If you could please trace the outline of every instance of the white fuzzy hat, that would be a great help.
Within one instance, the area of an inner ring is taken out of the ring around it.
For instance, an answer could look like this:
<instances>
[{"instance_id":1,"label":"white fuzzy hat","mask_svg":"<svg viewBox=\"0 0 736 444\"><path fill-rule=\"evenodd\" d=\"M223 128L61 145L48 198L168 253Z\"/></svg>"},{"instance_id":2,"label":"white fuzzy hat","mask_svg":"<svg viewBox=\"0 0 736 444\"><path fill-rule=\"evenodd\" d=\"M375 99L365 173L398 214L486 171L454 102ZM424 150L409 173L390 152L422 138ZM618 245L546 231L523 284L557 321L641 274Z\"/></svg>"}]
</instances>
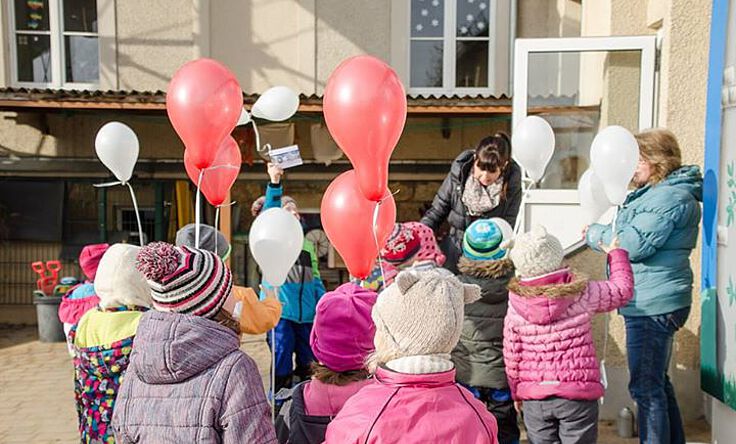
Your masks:
<instances>
[{"instance_id":1,"label":"white fuzzy hat","mask_svg":"<svg viewBox=\"0 0 736 444\"><path fill-rule=\"evenodd\" d=\"M151 290L142 274L136 268L136 257L141 248L128 244L114 244L104 254L98 267L94 285L96 294L100 299L100 306L104 308L119 306L129 306L133 305L149 307L151 303Z\"/></svg>"},{"instance_id":2,"label":"white fuzzy hat","mask_svg":"<svg viewBox=\"0 0 736 444\"><path fill-rule=\"evenodd\" d=\"M517 275L525 278L539 276L553 272L561 268L564 255L564 251L560 242L555 236L548 234L545 228L540 225L535 225L530 232L521 234L516 237L514 246L510 253L510 257L513 262L516 269Z\"/></svg>"},{"instance_id":3,"label":"white fuzzy hat","mask_svg":"<svg viewBox=\"0 0 736 444\"><path fill-rule=\"evenodd\" d=\"M376 326L376 334L375 338L376 354L396 358L421 355L448 354L454 349L460 337L464 315L464 305L480 299L480 288L476 285L463 284L454 275L440 268L427 271L404 270L396 277L395 281L380 294L372 311L372 317Z\"/></svg>"}]
</instances>

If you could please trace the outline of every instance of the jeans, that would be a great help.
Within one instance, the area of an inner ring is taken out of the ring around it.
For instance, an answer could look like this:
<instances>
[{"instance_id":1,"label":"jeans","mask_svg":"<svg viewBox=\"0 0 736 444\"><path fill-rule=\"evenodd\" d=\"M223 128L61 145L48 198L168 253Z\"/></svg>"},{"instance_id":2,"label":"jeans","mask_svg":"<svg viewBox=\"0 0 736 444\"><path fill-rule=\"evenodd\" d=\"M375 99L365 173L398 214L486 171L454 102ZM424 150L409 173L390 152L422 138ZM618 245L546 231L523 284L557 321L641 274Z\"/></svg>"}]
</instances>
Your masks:
<instances>
[{"instance_id":1,"label":"jeans","mask_svg":"<svg viewBox=\"0 0 736 444\"><path fill-rule=\"evenodd\" d=\"M640 442L650 444L685 444L685 437L683 425L673 386L667 373L672 353L673 339L674 333L683 326L689 315L690 306L670 313L655 316L625 317L627 350L630 376L629 390L638 407L638 421Z\"/></svg>"},{"instance_id":2,"label":"jeans","mask_svg":"<svg viewBox=\"0 0 736 444\"><path fill-rule=\"evenodd\" d=\"M487 409L495 418L497 422L499 444L519 444L520 436L520 432L517 421L517 414L509 389L495 389L480 387L474 387L461 384L471 392L475 397L485 404Z\"/></svg>"}]
</instances>

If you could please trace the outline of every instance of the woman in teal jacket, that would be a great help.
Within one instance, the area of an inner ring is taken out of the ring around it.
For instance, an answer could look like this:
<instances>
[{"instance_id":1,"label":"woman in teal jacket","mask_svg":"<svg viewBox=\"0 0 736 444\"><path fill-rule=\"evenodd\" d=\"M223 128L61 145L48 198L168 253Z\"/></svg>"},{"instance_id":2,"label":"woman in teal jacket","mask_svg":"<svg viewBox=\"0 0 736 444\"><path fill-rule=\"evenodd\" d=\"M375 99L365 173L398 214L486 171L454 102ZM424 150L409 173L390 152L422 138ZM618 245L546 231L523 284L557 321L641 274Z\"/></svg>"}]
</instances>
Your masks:
<instances>
[{"instance_id":1,"label":"woman in teal jacket","mask_svg":"<svg viewBox=\"0 0 736 444\"><path fill-rule=\"evenodd\" d=\"M629 304L620 310L625 319L627 335L627 349L630 377L629 391L639 407L640 442L685 443L682 421L672 385L667 374L671 353L674 333L683 326L689 314L692 301L693 274L690 263L690 255L696 244L701 216L702 176L698 166L682 166L680 148L674 135L669 130L653 129L636 135L640 150L640 159L633 181L637 188L629 195L618 213L614 229L621 246L629 252L635 279L635 297ZM597 250L611 242L613 234L611 225L592 224L587 231L586 239L589 246Z\"/></svg>"}]
</instances>

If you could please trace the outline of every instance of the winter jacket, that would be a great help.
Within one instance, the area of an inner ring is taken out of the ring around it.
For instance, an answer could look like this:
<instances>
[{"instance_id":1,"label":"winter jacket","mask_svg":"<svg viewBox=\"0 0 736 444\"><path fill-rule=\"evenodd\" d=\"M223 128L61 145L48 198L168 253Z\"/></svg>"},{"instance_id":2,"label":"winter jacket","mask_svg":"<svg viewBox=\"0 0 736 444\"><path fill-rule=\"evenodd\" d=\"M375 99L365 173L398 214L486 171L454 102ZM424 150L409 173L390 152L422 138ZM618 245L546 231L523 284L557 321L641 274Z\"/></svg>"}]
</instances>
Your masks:
<instances>
[{"instance_id":1,"label":"winter jacket","mask_svg":"<svg viewBox=\"0 0 736 444\"><path fill-rule=\"evenodd\" d=\"M334 417L339 413L346 401L372 381L367 379L363 381L358 381L342 386L328 384L315 380L306 381L287 391L281 390L286 393L276 399L284 402L276 421L277 435L280 443L299 444L319 444L324 441L326 429Z\"/></svg>"},{"instance_id":2,"label":"winter jacket","mask_svg":"<svg viewBox=\"0 0 736 444\"><path fill-rule=\"evenodd\" d=\"M513 398L517 400L540 400L551 397L558 397L571 400L595 400L603 395L604 389L600 381L599 365L595 351L591 324L593 315L613 310L626 304L633 295L633 275L626 250L618 249L611 252L607 259L611 274L609 281L589 282L565 269L535 280L521 282L515 278L511 280L509 287L509 307L505 321L503 350L507 375Z\"/></svg>"},{"instance_id":3,"label":"winter jacket","mask_svg":"<svg viewBox=\"0 0 736 444\"><path fill-rule=\"evenodd\" d=\"M141 319L129 370L119 392L117 406L113 420L116 438L119 443L147 443L162 442L193 443L197 442L246 443L274 443L276 439L270 416L270 409L265 396L258 369L252 359L239 350L239 338L236 333L208 319L184 314L149 311Z\"/></svg>"},{"instance_id":4,"label":"winter jacket","mask_svg":"<svg viewBox=\"0 0 736 444\"><path fill-rule=\"evenodd\" d=\"M72 294L83 288L87 288L93 284L82 284L69 290L62 298L58 311L60 322L67 324L77 324L83 315L92 308L96 307L100 300L94 293L90 295L80 298L72 298Z\"/></svg>"},{"instance_id":5,"label":"winter jacket","mask_svg":"<svg viewBox=\"0 0 736 444\"><path fill-rule=\"evenodd\" d=\"M690 306L692 302L693 275L690 262L690 256L697 242L699 222L701 218L702 176L698 166L685 166L673 172L659 184L646 186L632 192L620 209L616 221L616 231L621 247L629 251L635 278L635 298L620 311L623 316L651 316L668 313ZM587 241L590 247L599 250L599 243L608 244L612 237L612 225L593 224L588 228Z\"/></svg>"},{"instance_id":6,"label":"winter jacket","mask_svg":"<svg viewBox=\"0 0 736 444\"><path fill-rule=\"evenodd\" d=\"M313 323L316 305L318 301L326 291L320 275L315 247L310 241L305 239L302 252L288 274L285 284L279 287L279 299L283 306L281 318L300 323ZM281 185L268 184L262 212L271 208L280 208L283 191ZM269 284L263 282L264 287L271 288ZM265 299L265 293L261 292L261 299Z\"/></svg>"},{"instance_id":7,"label":"winter jacket","mask_svg":"<svg viewBox=\"0 0 736 444\"><path fill-rule=\"evenodd\" d=\"M118 307L107 309L94 309L89 311L79 320L79 324L70 327L69 338L74 353L75 385L75 398L78 417L78 426L82 443L115 443L113 431L110 425L120 384L128 367L133 344L134 334L142 313L146 309L141 307Z\"/></svg>"},{"instance_id":8,"label":"winter jacket","mask_svg":"<svg viewBox=\"0 0 736 444\"><path fill-rule=\"evenodd\" d=\"M274 328L280 319L282 308L281 303L274 298L267 298L259 302L258 296L253 289L247 287L233 286L232 293L236 303L241 303L240 329L242 333L255 335L264 333Z\"/></svg>"},{"instance_id":9,"label":"winter jacket","mask_svg":"<svg viewBox=\"0 0 736 444\"><path fill-rule=\"evenodd\" d=\"M521 203L522 192L521 185L522 174L519 165L512 160L510 166L511 170L507 187L506 198L501 200L498 206L489 212L477 217L471 217L462 201L462 197L466 181L472 171L474 160L474 150L467 150L460 154L453 162L449 173L440 187L430 207L420 222L437 231L446 220L450 225L449 236L443 240L441 246L447 258L445 268L457 273L456 265L461 257L464 232L475 219L499 217L507 221L513 227L515 223Z\"/></svg>"},{"instance_id":10,"label":"winter jacket","mask_svg":"<svg viewBox=\"0 0 736 444\"><path fill-rule=\"evenodd\" d=\"M503 332L508 303L508 284L513 275L513 264L509 259L481 261L462 257L458 266L460 273L459 278L462 282L481 286L481 299L465 306L465 315L460 339L451 356L456 367L458 381L470 386L500 389L508 388L503 359Z\"/></svg>"},{"instance_id":11,"label":"winter jacket","mask_svg":"<svg viewBox=\"0 0 736 444\"><path fill-rule=\"evenodd\" d=\"M497 427L495 418L486 410L485 406L464 388L455 383L455 370L425 374L408 374L395 372L380 366L374 377L374 383L368 385L347 401L338 415L327 428L325 444L367 443L371 444L388 443L497 444Z\"/></svg>"}]
</instances>

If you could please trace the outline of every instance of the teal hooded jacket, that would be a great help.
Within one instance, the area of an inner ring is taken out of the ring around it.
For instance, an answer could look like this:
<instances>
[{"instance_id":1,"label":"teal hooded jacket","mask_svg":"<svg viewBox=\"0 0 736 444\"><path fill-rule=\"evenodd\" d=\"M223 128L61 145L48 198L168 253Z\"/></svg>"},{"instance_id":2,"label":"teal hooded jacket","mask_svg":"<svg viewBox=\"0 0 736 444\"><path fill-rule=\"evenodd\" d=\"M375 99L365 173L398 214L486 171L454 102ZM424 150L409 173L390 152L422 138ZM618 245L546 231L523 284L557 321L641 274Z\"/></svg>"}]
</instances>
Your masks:
<instances>
[{"instance_id":1,"label":"teal hooded jacket","mask_svg":"<svg viewBox=\"0 0 736 444\"><path fill-rule=\"evenodd\" d=\"M628 250L634 274L635 296L620 312L623 316L651 316L668 313L690 306L692 302L693 275L690 262L690 255L697 241L701 216L702 188L703 181L700 169L696 166L684 166L674 171L658 184L645 186L630 193L618 213L615 228L621 247ZM591 248L600 251L599 244L610 244L612 237L612 225L593 224L588 229L586 240Z\"/></svg>"}]
</instances>

